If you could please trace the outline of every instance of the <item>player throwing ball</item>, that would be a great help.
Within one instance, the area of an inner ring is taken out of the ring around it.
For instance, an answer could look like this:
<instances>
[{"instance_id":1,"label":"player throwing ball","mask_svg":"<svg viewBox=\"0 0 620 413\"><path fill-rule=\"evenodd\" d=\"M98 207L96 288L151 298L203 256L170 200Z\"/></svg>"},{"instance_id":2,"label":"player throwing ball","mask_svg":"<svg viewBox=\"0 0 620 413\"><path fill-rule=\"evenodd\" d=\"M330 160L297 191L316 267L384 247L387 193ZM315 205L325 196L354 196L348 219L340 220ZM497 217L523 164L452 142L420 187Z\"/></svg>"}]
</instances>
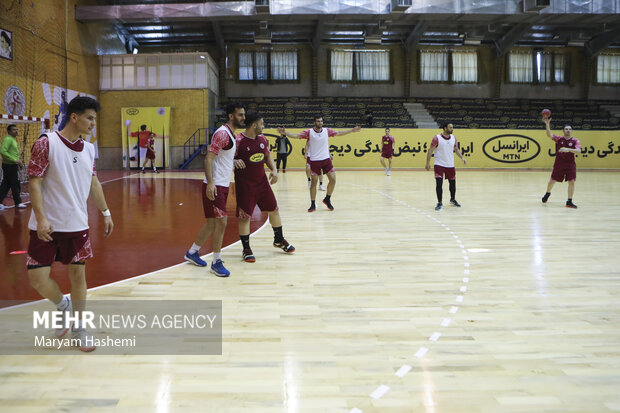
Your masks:
<instances>
[{"instance_id":1,"label":"player throwing ball","mask_svg":"<svg viewBox=\"0 0 620 413\"><path fill-rule=\"evenodd\" d=\"M235 158L235 182L237 206L237 214L239 218L239 233L243 248L243 259L247 262L256 262L255 257L251 249L249 237L250 231L250 218L257 204L262 211L267 211L274 233L274 247L282 249L286 253L293 253L296 249L284 239L281 219L279 214L277 202L270 185L276 183L278 179L277 169L271 156L267 139L261 134L264 128L264 121L262 115L256 112L248 112L245 116L246 130L236 137L237 150ZM265 172L264 167L265 163L271 171L268 180Z\"/></svg>"},{"instance_id":2,"label":"player throwing ball","mask_svg":"<svg viewBox=\"0 0 620 413\"><path fill-rule=\"evenodd\" d=\"M581 148L580 141L572 136L572 127L566 124L563 129L563 136L551 134L550 125L551 118L543 116L543 121L545 124L547 136L555 142L556 148L556 156L550 180L547 187L547 191L542 198L542 202L546 203L551 195L551 191L556 182L563 182L565 179L568 183L568 199L566 202L566 207L576 209L577 207L572 201L574 191L576 176L576 171L575 154L581 153Z\"/></svg>"}]
</instances>

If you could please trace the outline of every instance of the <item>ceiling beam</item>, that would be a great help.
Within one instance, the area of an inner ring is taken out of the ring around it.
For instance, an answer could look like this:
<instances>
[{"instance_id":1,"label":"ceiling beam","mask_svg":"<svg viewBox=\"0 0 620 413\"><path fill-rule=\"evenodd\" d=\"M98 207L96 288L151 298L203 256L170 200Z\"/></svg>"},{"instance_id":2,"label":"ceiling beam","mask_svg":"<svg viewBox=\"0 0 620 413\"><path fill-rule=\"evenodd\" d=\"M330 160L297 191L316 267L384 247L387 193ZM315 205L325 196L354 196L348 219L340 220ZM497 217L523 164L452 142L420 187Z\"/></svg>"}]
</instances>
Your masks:
<instances>
[{"instance_id":1,"label":"ceiling beam","mask_svg":"<svg viewBox=\"0 0 620 413\"><path fill-rule=\"evenodd\" d=\"M619 39L620 39L620 26L619 26L609 31L604 32L594 37L585 43L584 46L587 57L594 57L598 55L601 51L608 47Z\"/></svg>"},{"instance_id":2,"label":"ceiling beam","mask_svg":"<svg viewBox=\"0 0 620 413\"><path fill-rule=\"evenodd\" d=\"M427 24L423 21L418 21L414 27L409 34L405 42L405 48L408 52L414 49L420 40L423 34Z\"/></svg>"},{"instance_id":3,"label":"ceiling beam","mask_svg":"<svg viewBox=\"0 0 620 413\"><path fill-rule=\"evenodd\" d=\"M520 40L522 36L530 30L532 25L531 23L519 23L514 26L503 36L495 41L496 53L497 56L500 57L504 56L509 49L518 41Z\"/></svg>"},{"instance_id":4,"label":"ceiling beam","mask_svg":"<svg viewBox=\"0 0 620 413\"><path fill-rule=\"evenodd\" d=\"M225 40L221 30L220 24L217 20L212 22L212 27L215 38L215 40L218 50L222 56L226 56L226 51Z\"/></svg>"}]
</instances>

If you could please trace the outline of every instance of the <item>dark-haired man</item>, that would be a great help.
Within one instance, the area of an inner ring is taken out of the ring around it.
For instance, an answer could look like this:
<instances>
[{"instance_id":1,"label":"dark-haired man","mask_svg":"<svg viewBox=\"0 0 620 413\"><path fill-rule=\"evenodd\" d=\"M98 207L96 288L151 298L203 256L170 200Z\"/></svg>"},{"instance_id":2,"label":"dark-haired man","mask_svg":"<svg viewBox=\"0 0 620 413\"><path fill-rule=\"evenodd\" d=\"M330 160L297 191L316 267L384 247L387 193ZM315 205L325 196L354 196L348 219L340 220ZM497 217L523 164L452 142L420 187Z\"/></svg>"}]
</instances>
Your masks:
<instances>
[{"instance_id":1,"label":"dark-haired man","mask_svg":"<svg viewBox=\"0 0 620 413\"><path fill-rule=\"evenodd\" d=\"M450 199L450 203L456 207L462 207L455 199L456 187L454 159L455 152L465 165L466 161L458 147L456 138L452 133L454 130L452 123L445 123L441 125L443 132L434 136L431 142L430 148L427 153L426 166L426 170L430 170L430 158L435 153L434 168L434 172L436 183L437 204L435 210L442 210L442 188L444 176L449 181Z\"/></svg>"},{"instance_id":2,"label":"dark-haired man","mask_svg":"<svg viewBox=\"0 0 620 413\"><path fill-rule=\"evenodd\" d=\"M88 97L78 96L68 103L65 127L60 131L43 134L33 145L28 171L32 210L28 226L30 230L30 240L27 257L28 274L31 286L42 296L52 301L63 314L63 318L73 310L84 312L87 291L85 268L86 260L93 256L89 235L87 200L91 193L95 204L104 216L105 237L113 231L113 223L101 185L96 175L95 164L95 150L93 144L84 141L80 136L90 134L96 123L96 116L100 107L97 101ZM55 260L67 265L71 288L71 299L63 295L56 282L50 278L51 265ZM74 323L71 327L74 342L78 344L80 350L87 352L95 349L94 340L80 323ZM62 337L68 332L69 327L56 330L57 337Z\"/></svg>"},{"instance_id":3,"label":"dark-haired man","mask_svg":"<svg viewBox=\"0 0 620 413\"><path fill-rule=\"evenodd\" d=\"M298 134L287 132L284 127L279 127L278 132L292 138L303 139L308 139L308 157L311 170L311 179L310 194L311 204L307 212L314 212L316 209L315 201L316 197L316 185L320 174L327 174L329 180L326 197L322 201L330 211L335 210L330 200L334 190L336 182L335 170L332 163L329 151L329 138L335 136L341 136L362 130L360 126L356 126L350 130L346 131L337 131L327 128L323 128L323 119L322 115L314 115L314 127Z\"/></svg>"},{"instance_id":4,"label":"dark-haired man","mask_svg":"<svg viewBox=\"0 0 620 413\"><path fill-rule=\"evenodd\" d=\"M199 249L213 233L213 259L210 271L219 277L227 277L231 274L224 266L221 257L221 249L224 233L227 223L227 216L226 205L231 177L233 172L235 152L236 148L235 129L242 127L245 119L245 109L240 103L234 102L227 105L226 110L228 121L213 134L204 163L205 171L202 192L203 206L206 222L200 230L193 245L186 253L184 259L193 264L204 267L208 264L199 256Z\"/></svg>"},{"instance_id":5,"label":"dark-haired man","mask_svg":"<svg viewBox=\"0 0 620 413\"><path fill-rule=\"evenodd\" d=\"M278 173L269 150L269 144L262 132L264 128L264 121L262 115L257 112L247 112L245 119L246 130L237 136L237 151L235 157L235 183L237 206L237 214L239 218L239 233L243 248L243 259L247 262L255 262L255 257L251 249L249 240L251 216L256 206L267 212L274 232L274 247L282 249L286 253L293 253L296 249L284 239L283 235L281 218L279 214L277 202L270 185L276 183L278 179ZM268 180L263 167L266 163L271 172Z\"/></svg>"},{"instance_id":6,"label":"dark-haired man","mask_svg":"<svg viewBox=\"0 0 620 413\"><path fill-rule=\"evenodd\" d=\"M21 202L21 187L19 179L19 168L23 166L20 157L20 150L16 138L18 135L18 127L12 124L7 127L7 136L5 136L0 147L0 153L2 160L3 181L0 187L0 211L7 209L2 203L9 190L11 190L14 203L16 208L26 208L26 205Z\"/></svg>"}]
</instances>

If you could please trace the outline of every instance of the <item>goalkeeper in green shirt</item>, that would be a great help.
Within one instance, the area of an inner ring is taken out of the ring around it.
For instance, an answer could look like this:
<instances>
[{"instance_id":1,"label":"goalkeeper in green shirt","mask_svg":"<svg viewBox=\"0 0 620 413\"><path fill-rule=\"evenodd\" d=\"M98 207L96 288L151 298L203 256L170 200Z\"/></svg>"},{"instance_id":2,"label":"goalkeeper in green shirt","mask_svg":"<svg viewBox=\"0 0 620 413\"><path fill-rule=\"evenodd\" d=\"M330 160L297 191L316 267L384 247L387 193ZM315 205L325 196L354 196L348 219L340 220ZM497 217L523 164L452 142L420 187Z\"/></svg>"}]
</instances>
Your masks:
<instances>
[{"instance_id":1,"label":"goalkeeper in green shirt","mask_svg":"<svg viewBox=\"0 0 620 413\"><path fill-rule=\"evenodd\" d=\"M14 202L17 208L26 208L26 205L21 202L20 194L21 190L18 173L19 169L23 165L20 159L20 153L16 138L18 134L18 130L16 125L11 124L7 128L8 135L4 137L0 146L0 154L2 157L3 180L0 186L0 211L7 209L2 203L9 190L11 190Z\"/></svg>"}]
</instances>

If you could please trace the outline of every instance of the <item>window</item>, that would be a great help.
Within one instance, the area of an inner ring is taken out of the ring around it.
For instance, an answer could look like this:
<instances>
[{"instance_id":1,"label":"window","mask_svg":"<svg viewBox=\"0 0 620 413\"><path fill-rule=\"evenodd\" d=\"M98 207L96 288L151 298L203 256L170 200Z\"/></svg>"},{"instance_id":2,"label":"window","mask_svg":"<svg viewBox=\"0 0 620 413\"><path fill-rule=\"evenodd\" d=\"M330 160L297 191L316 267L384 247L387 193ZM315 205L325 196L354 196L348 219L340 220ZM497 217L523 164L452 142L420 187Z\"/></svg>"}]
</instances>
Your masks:
<instances>
[{"instance_id":1,"label":"window","mask_svg":"<svg viewBox=\"0 0 620 413\"><path fill-rule=\"evenodd\" d=\"M452 81L456 83L476 83L478 79L477 54L475 51L456 51L452 53Z\"/></svg>"},{"instance_id":2,"label":"window","mask_svg":"<svg viewBox=\"0 0 620 413\"><path fill-rule=\"evenodd\" d=\"M597 58L597 73L596 77L597 83L604 84L620 84L620 54L600 54Z\"/></svg>"},{"instance_id":3,"label":"window","mask_svg":"<svg viewBox=\"0 0 620 413\"><path fill-rule=\"evenodd\" d=\"M331 81L352 82L389 82L391 78L390 73L390 60L389 51L385 50L331 50Z\"/></svg>"},{"instance_id":4,"label":"window","mask_svg":"<svg viewBox=\"0 0 620 413\"><path fill-rule=\"evenodd\" d=\"M456 51L434 50L425 50L420 52L420 80L423 82L442 82L465 83L474 83L478 81L477 54L476 50L460 50Z\"/></svg>"},{"instance_id":5,"label":"window","mask_svg":"<svg viewBox=\"0 0 620 413\"><path fill-rule=\"evenodd\" d=\"M567 60L565 55L561 53L541 51L514 51L509 54L508 61L509 81L517 83L564 83L566 79L566 64Z\"/></svg>"},{"instance_id":6,"label":"window","mask_svg":"<svg viewBox=\"0 0 620 413\"><path fill-rule=\"evenodd\" d=\"M250 81L267 82L271 80L284 81L294 81L298 80L298 64L297 51L283 51L265 52L243 51L238 54L239 70L238 75L239 81Z\"/></svg>"},{"instance_id":7,"label":"window","mask_svg":"<svg viewBox=\"0 0 620 413\"><path fill-rule=\"evenodd\" d=\"M272 80L297 80L297 67L298 61L296 52L271 52L271 58Z\"/></svg>"},{"instance_id":8,"label":"window","mask_svg":"<svg viewBox=\"0 0 620 413\"><path fill-rule=\"evenodd\" d=\"M509 71L509 81L516 83L531 83L533 80L533 61L531 52L510 52L508 59Z\"/></svg>"},{"instance_id":9,"label":"window","mask_svg":"<svg viewBox=\"0 0 620 413\"><path fill-rule=\"evenodd\" d=\"M421 81L426 82L446 82L449 80L448 57L448 51L422 51L420 54L420 71Z\"/></svg>"}]
</instances>

